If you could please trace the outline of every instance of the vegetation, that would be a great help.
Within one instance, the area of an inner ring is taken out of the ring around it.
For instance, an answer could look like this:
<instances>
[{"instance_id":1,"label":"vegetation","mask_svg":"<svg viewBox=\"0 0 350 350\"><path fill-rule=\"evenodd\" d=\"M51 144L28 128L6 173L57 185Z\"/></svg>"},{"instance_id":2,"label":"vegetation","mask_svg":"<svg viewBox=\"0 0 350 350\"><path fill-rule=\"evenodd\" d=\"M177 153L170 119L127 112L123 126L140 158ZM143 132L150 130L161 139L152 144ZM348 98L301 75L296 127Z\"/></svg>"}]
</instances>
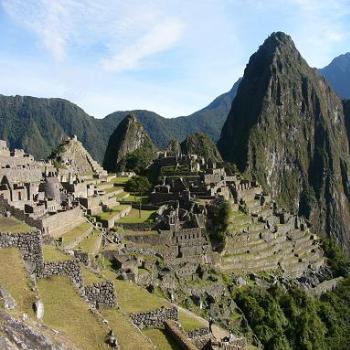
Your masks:
<instances>
[{"instance_id":1,"label":"vegetation","mask_svg":"<svg viewBox=\"0 0 350 350\"><path fill-rule=\"evenodd\" d=\"M42 250L43 248L43 257L45 262L59 261L63 261L70 260L73 258L69 255L64 253L60 250L54 246L50 245L43 245Z\"/></svg>"},{"instance_id":2,"label":"vegetation","mask_svg":"<svg viewBox=\"0 0 350 350\"><path fill-rule=\"evenodd\" d=\"M214 245L217 249L222 250L225 244L226 234L225 236L230 220L231 207L229 202L225 200L218 205L213 205L211 208L210 218L211 220L210 234L210 238Z\"/></svg>"},{"instance_id":3,"label":"vegetation","mask_svg":"<svg viewBox=\"0 0 350 350\"><path fill-rule=\"evenodd\" d=\"M81 237L85 235L87 231L91 228L91 225L88 221L77 226L71 230L65 233L61 238L63 245L65 246L73 243L80 239L81 239Z\"/></svg>"},{"instance_id":4,"label":"vegetation","mask_svg":"<svg viewBox=\"0 0 350 350\"><path fill-rule=\"evenodd\" d=\"M181 144L181 149L183 153L190 154L196 154L199 156L203 157L206 161L210 160L215 162L222 161L221 156L216 146L210 138L206 134L200 133L195 133L188 136Z\"/></svg>"},{"instance_id":5,"label":"vegetation","mask_svg":"<svg viewBox=\"0 0 350 350\"><path fill-rule=\"evenodd\" d=\"M130 213L126 216L125 216L118 220L118 223L138 223L151 222L153 218L155 211L156 210L131 209Z\"/></svg>"},{"instance_id":6,"label":"vegetation","mask_svg":"<svg viewBox=\"0 0 350 350\"><path fill-rule=\"evenodd\" d=\"M100 231L96 230L95 230L90 234L78 245L78 249L80 249L90 254L97 254L101 244L102 239Z\"/></svg>"},{"instance_id":7,"label":"vegetation","mask_svg":"<svg viewBox=\"0 0 350 350\"><path fill-rule=\"evenodd\" d=\"M62 332L79 348L90 350L103 350L108 348L104 341L107 331L99 321L89 310L88 304L78 295L68 277L58 276L38 280L38 287L40 296L45 306L44 321L49 327L56 329Z\"/></svg>"},{"instance_id":8,"label":"vegetation","mask_svg":"<svg viewBox=\"0 0 350 350\"><path fill-rule=\"evenodd\" d=\"M151 185L147 178L143 176L135 176L130 179L130 181L129 179L125 185L125 189L129 192L135 192L140 193L140 197L141 195L147 192L151 189Z\"/></svg>"},{"instance_id":9,"label":"vegetation","mask_svg":"<svg viewBox=\"0 0 350 350\"><path fill-rule=\"evenodd\" d=\"M181 350L181 349L178 344L174 341L172 337L163 330L159 329L146 329L142 332L149 338L150 338L157 348L157 349L168 350Z\"/></svg>"},{"instance_id":10,"label":"vegetation","mask_svg":"<svg viewBox=\"0 0 350 350\"><path fill-rule=\"evenodd\" d=\"M154 346L150 342L137 328L133 326L129 318L119 311L114 309L102 309L101 312L104 318L108 320L110 326L115 333L119 344L121 349L126 350L135 350L139 349L146 350L154 350ZM148 336L147 332L145 336ZM151 340L153 341L153 337Z\"/></svg>"},{"instance_id":11,"label":"vegetation","mask_svg":"<svg viewBox=\"0 0 350 350\"><path fill-rule=\"evenodd\" d=\"M17 305L17 310L27 313L29 315L34 316L32 308L33 303L35 300L35 295L31 288L31 284L26 270L24 265L20 251L16 248L4 248L0 250L0 286L6 289L15 300ZM1 301L0 305L2 305Z\"/></svg>"},{"instance_id":12,"label":"vegetation","mask_svg":"<svg viewBox=\"0 0 350 350\"><path fill-rule=\"evenodd\" d=\"M237 290L233 293L233 298L244 314L255 334L267 350L325 350L329 349L336 350L348 350L350 329L350 278L346 277L337 287L334 291L330 291L322 294L319 299L308 294L303 290L293 287L287 290L281 287L270 288L268 291L261 287L255 286L244 287ZM349 258L331 241L324 242L325 252L330 260L330 264L336 276L349 276L350 268Z\"/></svg>"},{"instance_id":13,"label":"vegetation","mask_svg":"<svg viewBox=\"0 0 350 350\"><path fill-rule=\"evenodd\" d=\"M329 260L329 263L332 269L333 273L335 277L342 276L346 276L346 277L350 275L350 261L347 255L337 243L334 240L328 239L323 241L323 249L326 256Z\"/></svg>"},{"instance_id":14,"label":"vegetation","mask_svg":"<svg viewBox=\"0 0 350 350\"><path fill-rule=\"evenodd\" d=\"M36 228L33 228L29 226L23 222L16 219L17 218L10 217L6 217L0 216L0 232L15 233L27 233L31 232Z\"/></svg>"}]
</instances>

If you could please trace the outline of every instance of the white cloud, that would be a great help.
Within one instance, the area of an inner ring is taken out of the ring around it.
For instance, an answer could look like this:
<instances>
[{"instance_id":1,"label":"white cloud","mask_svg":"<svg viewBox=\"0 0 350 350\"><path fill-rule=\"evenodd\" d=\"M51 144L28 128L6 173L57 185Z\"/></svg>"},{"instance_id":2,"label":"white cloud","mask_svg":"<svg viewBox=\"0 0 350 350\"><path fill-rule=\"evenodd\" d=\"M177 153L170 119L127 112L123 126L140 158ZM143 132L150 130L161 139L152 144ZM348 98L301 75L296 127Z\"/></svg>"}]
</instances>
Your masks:
<instances>
[{"instance_id":1,"label":"white cloud","mask_svg":"<svg viewBox=\"0 0 350 350\"><path fill-rule=\"evenodd\" d=\"M122 50L113 56L102 61L105 69L109 71L121 71L136 68L144 58L151 55L168 49L174 46L178 42L182 35L184 30L184 24L180 21L173 19L166 19L159 23L158 23L135 43L122 49Z\"/></svg>"},{"instance_id":2,"label":"white cloud","mask_svg":"<svg viewBox=\"0 0 350 350\"><path fill-rule=\"evenodd\" d=\"M57 61L62 62L66 57L71 46L75 48L98 45L104 48L103 53L107 56L100 58L103 67L111 71L121 71L126 69L137 68L144 58L171 48L180 40L184 29L184 25L181 20L168 15L162 11L161 1L147 0L143 1L73 0L1 0L4 9L17 23L34 32L42 43Z\"/></svg>"}]
</instances>

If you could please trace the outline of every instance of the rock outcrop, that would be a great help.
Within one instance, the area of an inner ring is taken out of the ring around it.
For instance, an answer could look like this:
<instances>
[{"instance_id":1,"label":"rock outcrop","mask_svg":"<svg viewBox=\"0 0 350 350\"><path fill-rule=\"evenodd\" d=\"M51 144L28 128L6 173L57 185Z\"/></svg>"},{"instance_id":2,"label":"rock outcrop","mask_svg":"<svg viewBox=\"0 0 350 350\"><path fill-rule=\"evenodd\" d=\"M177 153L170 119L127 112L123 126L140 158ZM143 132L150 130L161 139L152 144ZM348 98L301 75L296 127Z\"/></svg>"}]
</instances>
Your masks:
<instances>
[{"instance_id":1,"label":"rock outcrop","mask_svg":"<svg viewBox=\"0 0 350 350\"><path fill-rule=\"evenodd\" d=\"M142 125L133 114L129 114L118 126L111 136L109 140L104 159L103 165L106 170L110 172L116 171L133 170L139 171L147 167L156 156L156 148Z\"/></svg>"},{"instance_id":2,"label":"rock outcrop","mask_svg":"<svg viewBox=\"0 0 350 350\"><path fill-rule=\"evenodd\" d=\"M247 66L236 97L227 120L223 128L219 144L224 159L235 163L241 171L252 175L264 186L281 205L307 217L313 223L315 232L326 232L350 250L350 233L349 229L350 217L349 202L350 198L349 169L350 164L349 149L342 103L325 81L315 70L309 67L296 48L291 38L286 34L279 32L271 35L251 58Z\"/></svg>"},{"instance_id":3,"label":"rock outcrop","mask_svg":"<svg viewBox=\"0 0 350 350\"><path fill-rule=\"evenodd\" d=\"M183 153L188 154L195 154L202 157L207 161L209 160L217 162L218 161L222 161L221 155L216 146L212 141L206 134L199 133L195 133L188 136L181 144L181 149Z\"/></svg>"}]
</instances>

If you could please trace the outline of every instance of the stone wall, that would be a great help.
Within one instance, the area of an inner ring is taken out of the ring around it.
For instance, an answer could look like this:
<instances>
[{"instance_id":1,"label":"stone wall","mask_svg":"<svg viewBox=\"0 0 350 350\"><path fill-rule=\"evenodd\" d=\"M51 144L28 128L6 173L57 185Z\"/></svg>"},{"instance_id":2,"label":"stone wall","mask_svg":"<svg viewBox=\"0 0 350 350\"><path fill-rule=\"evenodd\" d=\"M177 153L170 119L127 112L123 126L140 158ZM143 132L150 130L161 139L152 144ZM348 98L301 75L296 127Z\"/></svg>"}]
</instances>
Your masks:
<instances>
[{"instance_id":1,"label":"stone wall","mask_svg":"<svg viewBox=\"0 0 350 350\"><path fill-rule=\"evenodd\" d=\"M81 207L77 207L72 209L49 216L42 219L42 225L43 233L51 236L55 238L62 236L66 232L81 224L85 222L83 211L79 208Z\"/></svg>"},{"instance_id":2,"label":"stone wall","mask_svg":"<svg viewBox=\"0 0 350 350\"><path fill-rule=\"evenodd\" d=\"M127 207L121 211L115 214L114 216L107 220L102 219L98 220L102 223L103 227L105 227L109 229L114 227L116 221L123 217L128 215L133 207L129 206Z\"/></svg>"},{"instance_id":3,"label":"stone wall","mask_svg":"<svg viewBox=\"0 0 350 350\"><path fill-rule=\"evenodd\" d=\"M129 223L121 224L119 225L125 229L125 230L138 231L148 231L155 230L157 226L157 223L151 223L146 222L142 223Z\"/></svg>"},{"instance_id":4,"label":"stone wall","mask_svg":"<svg viewBox=\"0 0 350 350\"><path fill-rule=\"evenodd\" d=\"M168 234L147 234L145 233L144 235L140 235L134 234L136 235L129 234L125 235L125 238L130 241L139 244L161 245L170 243L170 235Z\"/></svg>"},{"instance_id":5,"label":"stone wall","mask_svg":"<svg viewBox=\"0 0 350 350\"><path fill-rule=\"evenodd\" d=\"M91 286L85 286L85 295L89 302L96 306L97 308L101 305L103 305L111 308L115 306L117 302L113 284L111 281L105 281L101 283L95 283Z\"/></svg>"},{"instance_id":6,"label":"stone wall","mask_svg":"<svg viewBox=\"0 0 350 350\"><path fill-rule=\"evenodd\" d=\"M168 320L164 322L165 328L165 330L175 341L179 346L181 349L186 350L198 350L198 349L191 341L187 336L178 326L174 321L170 321Z\"/></svg>"},{"instance_id":7,"label":"stone wall","mask_svg":"<svg viewBox=\"0 0 350 350\"><path fill-rule=\"evenodd\" d=\"M89 266L90 264L89 254L86 252L78 250L74 250L74 256L78 261L82 263L86 266Z\"/></svg>"},{"instance_id":8,"label":"stone wall","mask_svg":"<svg viewBox=\"0 0 350 350\"><path fill-rule=\"evenodd\" d=\"M10 212L12 216L21 221L23 221L28 225L36 228L40 230L42 230L42 221L31 217L22 210L10 205L6 199L0 196L0 213L4 215L6 212Z\"/></svg>"},{"instance_id":9,"label":"stone wall","mask_svg":"<svg viewBox=\"0 0 350 350\"><path fill-rule=\"evenodd\" d=\"M208 327L202 327L204 328L199 328L192 330L188 332L187 333L188 337L192 339L194 338L210 336L210 331Z\"/></svg>"},{"instance_id":10,"label":"stone wall","mask_svg":"<svg viewBox=\"0 0 350 350\"><path fill-rule=\"evenodd\" d=\"M19 249L22 255L29 273L35 273L38 275L42 274L43 268L42 239L42 236L40 231L29 233L0 233L0 248L7 248L14 247Z\"/></svg>"},{"instance_id":11,"label":"stone wall","mask_svg":"<svg viewBox=\"0 0 350 350\"><path fill-rule=\"evenodd\" d=\"M176 307L172 307L168 308L162 307L163 308L156 309L148 312L136 313L130 315L131 318L134 324L141 329L150 327L153 328L160 328L164 327L164 322L167 320L173 320L178 321L178 310Z\"/></svg>"},{"instance_id":12,"label":"stone wall","mask_svg":"<svg viewBox=\"0 0 350 350\"><path fill-rule=\"evenodd\" d=\"M83 286L83 282L80 267L78 262L74 260L68 260L66 261L61 261L51 262L45 263L42 275L39 277L46 278L53 276L69 276L77 288L81 289Z\"/></svg>"}]
</instances>

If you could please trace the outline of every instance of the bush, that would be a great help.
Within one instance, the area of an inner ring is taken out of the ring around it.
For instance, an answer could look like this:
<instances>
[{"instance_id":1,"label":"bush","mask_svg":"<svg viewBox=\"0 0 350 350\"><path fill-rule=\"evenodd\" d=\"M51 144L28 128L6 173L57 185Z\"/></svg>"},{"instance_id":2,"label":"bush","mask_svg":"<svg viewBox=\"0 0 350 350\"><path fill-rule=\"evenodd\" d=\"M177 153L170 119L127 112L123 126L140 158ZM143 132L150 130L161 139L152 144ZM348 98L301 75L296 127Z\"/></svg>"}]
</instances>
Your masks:
<instances>
[{"instance_id":1,"label":"bush","mask_svg":"<svg viewBox=\"0 0 350 350\"><path fill-rule=\"evenodd\" d=\"M149 191L151 187L151 185L147 178L143 176L135 176L128 180L125 185L125 189L129 192L137 192L141 194Z\"/></svg>"},{"instance_id":2,"label":"bush","mask_svg":"<svg viewBox=\"0 0 350 350\"><path fill-rule=\"evenodd\" d=\"M342 276L346 277L350 275L350 260L342 249L334 240L328 239L329 240L324 240L323 245L323 249L327 258L329 259L329 264L335 277Z\"/></svg>"}]
</instances>

